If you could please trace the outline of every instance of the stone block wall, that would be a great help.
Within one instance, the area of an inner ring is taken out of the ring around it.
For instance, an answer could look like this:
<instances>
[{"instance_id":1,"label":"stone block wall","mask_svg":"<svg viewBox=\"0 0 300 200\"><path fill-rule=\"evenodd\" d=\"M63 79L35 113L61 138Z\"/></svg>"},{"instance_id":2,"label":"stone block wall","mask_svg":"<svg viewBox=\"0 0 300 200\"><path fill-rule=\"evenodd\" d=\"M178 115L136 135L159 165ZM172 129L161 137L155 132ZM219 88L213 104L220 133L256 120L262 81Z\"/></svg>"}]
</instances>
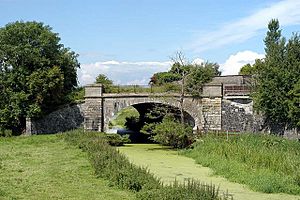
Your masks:
<instances>
[{"instance_id":1,"label":"stone block wall","mask_svg":"<svg viewBox=\"0 0 300 200\"><path fill-rule=\"evenodd\" d=\"M204 97L211 97L209 98L216 97L221 97L223 92L222 84L206 84L203 86L203 90L202 95Z\"/></svg>"},{"instance_id":2,"label":"stone block wall","mask_svg":"<svg viewBox=\"0 0 300 200\"><path fill-rule=\"evenodd\" d=\"M85 102L84 122L84 129L88 131L98 131L102 132L103 131L103 127L102 120L103 116L102 109L103 111L102 104L102 99L93 100L91 99L86 99Z\"/></svg>"},{"instance_id":3,"label":"stone block wall","mask_svg":"<svg viewBox=\"0 0 300 200\"><path fill-rule=\"evenodd\" d=\"M215 84L232 85L240 86L243 85L250 85L251 83L251 78L250 76L240 75L230 75L228 76L218 76L214 77L210 84Z\"/></svg>"},{"instance_id":4,"label":"stone block wall","mask_svg":"<svg viewBox=\"0 0 300 200\"><path fill-rule=\"evenodd\" d=\"M259 124L256 123L253 113L253 103L251 99L223 99L222 102L222 130L226 131L241 132L252 132L258 129Z\"/></svg>"},{"instance_id":5,"label":"stone block wall","mask_svg":"<svg viewBox=\"0 0 300 200\"><path fill-rule=\"evenodd\" d=\"M43 117L44 118L33 120L35 119L27 119L26 122L26 133L27 135L38 134L48 134L61 132L77 128L81 126L82 126L84 119L83 115L84 111L83 112L84 108L83 104L79 104L75 105L71 105L73 106L68 105Z\"/></svg>"},{"instance_id":6,"label":"stone block wall","mask_svg":"<svg viewBox=\"0 0 300 200\"><path fill-rule=\"evenodd\" d=\"M203 123L203 127L202 127L204 131L213 130L221 130L222 127L221 114L222 116L221 109L222 98L221 97L219 98L202 98L202 105Z\"/></svg>"}]
</instances>

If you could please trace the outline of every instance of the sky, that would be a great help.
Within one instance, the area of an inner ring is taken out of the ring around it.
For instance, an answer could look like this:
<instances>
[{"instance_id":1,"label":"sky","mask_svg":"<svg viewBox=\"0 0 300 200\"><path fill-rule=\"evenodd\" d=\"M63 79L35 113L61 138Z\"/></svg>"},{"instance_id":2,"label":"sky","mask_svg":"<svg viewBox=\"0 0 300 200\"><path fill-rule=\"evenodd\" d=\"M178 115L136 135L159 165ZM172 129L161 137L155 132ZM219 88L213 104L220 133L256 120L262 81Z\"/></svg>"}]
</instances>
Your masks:
<instances>
[{"instance_id":1,"label":"sky","mask_svg":"<svg viewBox=\"0 0 300 200\"><path fill-rule=\"evenodd\" d=\"M231 75L238 74L240 67L248 63L252 63L257 59L264 58L264 44L263 40L266 34L268 22L275 18L279 20L283 36L289 38L300 30L300 0L221 0L217 1L207 0L187 0L183 1L165 0L89 0L82 1L75 0L0 0L0 28L8 23L18 21L36 21L41 22L52 27L52 31L58 33L63 44L79 55L78 59L81 64L78 74L79 84L83 86L94 82L97 75L101 73L113 80L115 84L147 84L154 73L168 70L172 64L170 60L179 51L183 52L188 61L197 63L206 61L219 63L223 75Z\"/></svg>"}]
</instances>

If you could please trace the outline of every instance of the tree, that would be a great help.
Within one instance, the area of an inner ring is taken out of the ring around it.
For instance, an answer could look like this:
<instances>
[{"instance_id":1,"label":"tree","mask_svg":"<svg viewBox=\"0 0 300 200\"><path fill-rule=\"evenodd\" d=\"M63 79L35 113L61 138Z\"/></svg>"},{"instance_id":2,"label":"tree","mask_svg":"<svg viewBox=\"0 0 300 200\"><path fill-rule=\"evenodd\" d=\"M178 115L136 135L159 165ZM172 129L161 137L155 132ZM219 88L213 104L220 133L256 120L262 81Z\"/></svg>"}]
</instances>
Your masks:
<instances>
[{"instance_id":1,"label":"tree","mask_svg":"<svg viewBox=\"0 0 300 200\"><path fill-rule=\"evenodd\" d=\"M102 92L111 92L111 91L113 88L113 81L109 79L106 75L103 74L99 74L96 78L96 82L94 83L101 84L103 85L103 89L104 91Z\"/></svg>"},{"instance_id":2,"label":"tree","mask_svg":"<svg viewBox=\"0 0 300 200\"><path fill-rule=\"evenodd\" d=\"M300 79L294 86L292 90L289 93L289 94L291 98L289 101L289 116L292 121L293 125L294 123L296 127L300 127Z\"/></svg>"},{"instance_id":3,"label":"tree","mask_svg":"<svg viewBox=\"0 0 300 200\"><path fill-rule=\"evenodd\" d=\"M113 84L113 81L109 79L106 75L102 74L99 74L96 78L96 83L106 85L108 86Z\"/></svg>"},{"instance_id":4,"label":"tree","mask_svg":"<svg viewBox=\"0 0 300 200\"><path fill-rule=\"evenodd\" d=\"M298 35L294 35L287 43L284 37L281 36L281 31L279 28L279 24L278 20L271 20L268 26L268 31L265 40L265 47L266 57L263 62L257 62L254 79L255 79L255 91L253 95L254 99L255 107L263 113L266 118L267 125L274 131L271 127L275 126L281 129L280 134L282 134L284 129L288 126L299 126L294 118L298 116L297 112L290 111L296 105L297 107L297 87L300 74L300 41Z\"/></svg>"},{"instance_id":5,"label":"tree","mask_svg":"<svg viewBox=\"0 0 300 200\"><path fill-rule=\"evenodd\" d=\"M180 104L181 122L183 125L184 123L184 112L183 108L184 104L185 88L185 84L186 78L189 74L190 70L189 66L191 65L187 62L187 61L183 53L179 51L178 51L173 58L171 58L174 63L172 69L170 69L181 76L181 86L180 101L179 99Z\"/></svg>"},{"instance_id":6,"label":"tree","mask_svg":"<svg viewBox=\"0 0 300 200\"><path fill-rule=\"evenodd\" d=\"M163 85L167 83L172 83L172 82L181 80L181 79L180 75L172 72L157 72L159 73L155 73L151 78L150 82L151 82L156 85Z\"/></svg>"},{"instance_id":7,"label":"tree","mask_svg":"<svg viewBox=\"0 0 300 200\"><path fill-rule=\"evenodd\" d=\"M26 117L38 117L54 109L59 105L65 103L65 96L77 87L77 69L79 65L76 54L68 48L66 48L60 43L60 39L57 33L53 33L51 27L45 25L39 22L17 22L8 24L4 27L0 28L0 89L1 93L0 100L0 125L1 129L12 129L15 134L19 134L24 130Z\"/></svg>"},{"instance_id":8,"label":"tree","mask_svg":"<svg viewBox=\"0 0 300 200\"><path fill-rule=\"evenodd\" d=\"M254 94L255 105L258 109L264 113L266 120L268 124L280 124L280 126L284 126L287 122L287 118L288 108L286 102L286 92L285 85L283 82L286 70L284 69L284 65L285 39L281 35L281 31L279 28L279 24L278 20L271 20L268 26L269 30L268 29L267 35L264 41L265 43L265 47L266 57L264 62L264 66L260 70L256 77L256 91Z\"/></svg>"},{"instance_id":9,"label":"tree","mask_svg":"<svg viewBox=\"0 0 300 200\"><path fill-rule=\"evenodd\" d=\"M218 71L219 65L215 63L211 63L207 62L199 65L193 65L192 69L191 67L190 73L187 79L186 84L186 91L191 94L195 96L199 96L201 95L204 84L207 83L212 80L213 77L216 76L220 75L220 72Z\"/></svg>"},{"instance_id":10,"label":"tree","mask_svg":"<svg viewBox=\"0 0 300 200\"><path fill-rule=\"evenodd\" d=\"M254 69L252 65L251 67L251 63L250 65L249 63L241 67L240 72L239 70L239 75L252 75L254 73Z\"/></svg>"},{"instance_id":11,"label":"tree","mask_svg":"<svg viewBox=\"0 0 300 200\"><path fill-rule=\"evenodd\" d=\"M288 95L288 109L289 107L288 115L291 122L294 126L300 128L300 74L300 38L298 34L296 34L292 36L292 38L288 41L287 46L287 65L286 70L290 73L287 73L286 82L286 84L290 87L287 87L287 90L289 90Z\"/></svg>"},{"instance_id":12,"label":"tree","mask_svg":"<svg viewBox=\"0 0 300 200\"><path fill-rule=\"evenodd\" d=\"M212 80L213 76L218 76L222 73L219 70L219 65L216 63L206 62L199 65L191 63L187 60L182 52L178 50L171 59L173 63L170 70L166 72L160 72L153 75L150 79L150 83L167 86L172 83L180 84L180 98L179 100L180 104L181 118L181 122L184 123L184 116L183 111L184 97L186 93L199 96L201 94L203 85L208 82ZM174 86L173 84L169 86Z\"/></svg>"},{"instance_id":13,"label":"tree","mask_svg":"<svg viewBox=\"0 0 300 200\"><path fill-rule=\"evenodd\" d=\"M254 64L253 65L249 64L249 63L245 65L240 69L239 74L240 75L256 75L259 71L263 65L264 64L264 60L262 59L256 59Z\"/></svg>"}]
</instances>

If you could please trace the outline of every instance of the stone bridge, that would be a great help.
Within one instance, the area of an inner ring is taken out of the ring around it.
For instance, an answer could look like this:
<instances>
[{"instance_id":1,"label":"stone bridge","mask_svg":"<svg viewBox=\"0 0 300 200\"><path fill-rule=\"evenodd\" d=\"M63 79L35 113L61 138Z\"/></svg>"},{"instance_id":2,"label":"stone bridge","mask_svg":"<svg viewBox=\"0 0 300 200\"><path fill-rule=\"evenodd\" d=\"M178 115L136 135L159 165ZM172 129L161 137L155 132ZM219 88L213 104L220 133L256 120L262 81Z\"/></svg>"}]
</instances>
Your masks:
<instances>
[{"instance_id":1,"label":"stone bridge","mask_svg":"<svg viewBox=\"0 0 300 200\"><path fill-rule=\"evenodd\" d=\"M120 110L129 106L133 106L139 113L142 119L147 110L151 109L156 105L168 107L178 112L180 111L180 94L172 93L161 93L157 94L149 93L141 93L137 94L133 93L127 93L109 94L103 93L101 84L93 84L85 87L84 130L101 131L107 131L109 123ZM224 129L227 123L226 121L222 120L226 111L224 111L225 105L223 90L223 83L213 83L205 85L202 97L193 97L189 95L184 96L183 108L185 121L194 127L194 130L220 130ZM236 104L240 104L241 101L246 102L247 105L252 103L248 96L230 96L231 98L229 103L231 106L231 101L239 100ZM242 111L242 107L236 106L235 109L237 113ZM243 125L245 130L248 123L247 121L246 125ZM234 127L231 129L239 129L240 127ZM226 113L230 114L231 110Z\"/></svg>"},{"instance_id":2,"label":"stone bridge","mask_svg":"<svg viewBox=\"0 0 300 200\"><path fill-rule=\"evenodd\" d=\"M79 127L83 124L85 130L102 131L107 131L109 122L113 119L117 112L128 106L133 106L140 113L140 117L144 116L146 111L154 108L155 105L164 106L170 108L175 112L180 111L180 94L168 93L127 93L109 94L103 93L101 85L94 84L85 87L85 99L84 103L72 105L68 105L47 115L40 119L31 120L30 117L27 121L26 132L29 134L36 134L61 132ZM212 82L204 86L202 97L194 97L187 95L184 98L183 108L185 121L192 125L194 129L202 131L211 130L233 131L242 132L242 131L255 132L260 131L262 122L261 118L254 116L252 107L253 103L249 96L248 78L243 76L222 76L214 78Z\"/></svg>"},{"instance_id":3,"label":"stone bridge","mask_svg":"<svg viewBox=\"0 0 300 200\"><path fill-rule=\"evenodd\" d=\"M120 110L129 106L133 106L139 113L142 118L148 110L152 108L156 105L165 106L171 108L176 111L180 111L180 94L157 94L147 93L135 94L131 93L123 94L108 94L102 93L102 89L101 85L94 84L96 85L90 85L85 87L85 104L84 127L86 130L103 131L107 131L109 123ZM183 107L185 121L192 125L196 129L203 129L205 124L210 124L210 129L221 130L221 96L216 96L208 98L194 98L190 96L185 96Z\"/></svg>"}]
</instances>

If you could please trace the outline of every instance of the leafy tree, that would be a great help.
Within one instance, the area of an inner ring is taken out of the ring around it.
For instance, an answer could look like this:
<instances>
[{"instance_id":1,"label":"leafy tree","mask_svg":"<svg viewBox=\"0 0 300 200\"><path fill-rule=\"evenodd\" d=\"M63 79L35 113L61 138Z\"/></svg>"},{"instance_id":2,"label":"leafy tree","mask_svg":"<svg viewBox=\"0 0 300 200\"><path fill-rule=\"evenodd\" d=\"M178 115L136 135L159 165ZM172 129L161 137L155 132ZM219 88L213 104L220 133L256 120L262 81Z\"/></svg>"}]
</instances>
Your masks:
<instances>
[{"instance_id":1,"label":"leafy tree","mask_svg":"<svg viewBox=\"0 0 300 200\"><path fill-rule=\"evenodd\" d=\"M247 63L249 64L247 64L243 66L242 67L239 72L239 75L252 75L254 72L254 68L255 67L251 66L251 64Z\"/></svg>"},{"instance_id":2,"label":"leafy tree","mask_svg":"<svg viewBox=\"0 0 300 200\"><path fill-rule=\"evenodd\" d=\"M275 125L282 128L282 130L287 126L297 126L297 117L298 115L296 109L291 110L295 105L295 101L297 101L297 87L300 74L300 41L298 35L294 35L287 43L284 37L281 36L281 31L279 28L279 24L278 20L271 20L268 26L268 31L265 40L265 46L266 57L263 62L258 63L255 75L255 93L253 94L254 98L255 107L261 111L265 115L267 123L271 129Z\"/></svg>"},{"instance_id":3,"label":"leafy tree","mask_svg":"<svg viewBox=\"0 0 300 200\"><path fill-rule=\"evenodd\" d=\"M181 76L178 74L171 72L158 72L160 73L155 73L151 78L150 82L151 82L156 85L163 85L167 83L171 83L172 82L181 80Z\"/></svg>"},{"instance_id":4,"label":"leafy tree","mask_svg":"<svg viewBox=\"0 0 300 200\"><path fill-rule=\"evenodd\" d=\"M103 85L104 89L105 92L109 92L112 88L113 84L113 81L109 79L106 75L102 74L99 74L96 78L96 83L101 84Z\"/></svg>"},{"instance_id":5,"label":"leafy tree","mask_svg":"<svg viewBox=\"0 0 300 200\"><path fill-rule=\"evenodd\" d=\"M216 63L211 63L207 62L199 65L195 65L192 67L191 68L190 73L187 79L186 84L186 91L191 94L194 95L198 96L201 95L203 86L204 84L209 82L210 81L211 81L214 76L219 75L218 66Z\"/></svg>"},{"instance_id":6,"label":"leafy tree","mask_svg":"<svg viewBox=\"0 0 300 200\"><path fill-rule=\"evenodd\" d=\"M182 77L183 76L189 74L193 65L191 64L187 61L186 60L182 52L177 52L174 58L172 58L174 63L169 71L171 73L176 74L180 76L181 79Z\"/></svg>"},{"instance_id":7,"label":"leafy tree","mask_svg":"<svg viewBox=\"0 0 300 200\"><path fill-rule=\"evenodd\" d=\"M290 73L287 73L287 79L285 83L288 85L287 90L289 90L288 95L289 99L288 100L289 111L288 115L290 120L291 120L292 124L299 128L300 128L300 74L300 38L298 34L292 36L292 38L288 41L287 48L287 65L286 70Z\"/></svg>"},{"instance_id":8,"label":"leafy tree","mask_svg":"<svg viewBox=\"0 0 300 200\"><path fill-rule=\"evenodd\" d=\"M261 68L264 64L264 60L262 59L256 59L254 64L253 65L249 64L249 63L245 65L240 69L239 74L240 75L254 75L258 73Z\"/></svg>"},{"instance_id":9,"label":"leafy tree","mask_svg":"<svg viewBox=\"0 0 300 200\"><path fill-rule=\"evenodd\" d=\"M289 102L289 116L294 124L298 127L300 127L300 79L294 86L294 87L289 93L289 94L291 98Z\"/></svg>"},{"instance_id":10,"label":"leafy tree","mask_svg":"<svg viewBox=\"0 0 300 200\"><path fill-rule=\"evenodd\" d=\"M113 83L113 81L109 79L106 75L102 74L99 74L96 78L96 83L102 84L105 85L112 85Z\"/></svg>"},{"instance_id":11,"label":"leafy tree","mask_svg":"<svg viewBox=\"0 0 300 200\"><path fill-rule=\"evenodd\" d=\"M279 123L283 125L287 122L287 118L288 108L286 102L286 90L284 89L285 85L283 82L284 74L284 64L285 40L281 35L281 30L279 30L279 24L278 20L271 20L268 26L269 30L268 29L267 35L264 41L266 46L265 48L266 56L265 60L264 65L257 75L256 80L256 91L254 95L256 107L263 112L266 118L267 122L271 124L275 123Z\"/></svg>"},{"instance_id":12,"label":"leafy tree","mask_svg":"<svg viewBox=\"0 0 300 200\"><path fill-rule=\"evenodd\" d=\"M60 39L57 33L53 33L50 27L38 22L18 22L8 24L4 27L0 28L0 89L1 93L0 100L0 127L3 129L12 129L15 134L20 133L24 130L26 117L38 117L52 110L61 104L65 102L65 96L73 90L77 85L77 69L79 66L77 59L77 54L60 44Z\"/></svg>"},{"instance_id":13,"label":"leafy tree","mask_svg":"<svg viewBox=\"0 0 300 200\"><path fill-rule=\"evenodd\" d=\"M162 72L154 74L150 79L150 83L158 85L170 86L172 87L175 85L167 85L175 82L175 83L180 85L180 100L179 98L181 117L181 122L184 123L184 116L183 111L184 97L186 93L194 95L201 95L203 85L211 80L212 80L213 76L218 76L222 73L219 70L219 64L215 63L206 62L199 65L197 64L193 64L187 61L187 60L182 52L179 51L175 53L174 57L171 57L173 64L171 68L168 72ZM178 88L174 89L176 88L173 89L178 90Z\"/></svg>"}]
</instances>

